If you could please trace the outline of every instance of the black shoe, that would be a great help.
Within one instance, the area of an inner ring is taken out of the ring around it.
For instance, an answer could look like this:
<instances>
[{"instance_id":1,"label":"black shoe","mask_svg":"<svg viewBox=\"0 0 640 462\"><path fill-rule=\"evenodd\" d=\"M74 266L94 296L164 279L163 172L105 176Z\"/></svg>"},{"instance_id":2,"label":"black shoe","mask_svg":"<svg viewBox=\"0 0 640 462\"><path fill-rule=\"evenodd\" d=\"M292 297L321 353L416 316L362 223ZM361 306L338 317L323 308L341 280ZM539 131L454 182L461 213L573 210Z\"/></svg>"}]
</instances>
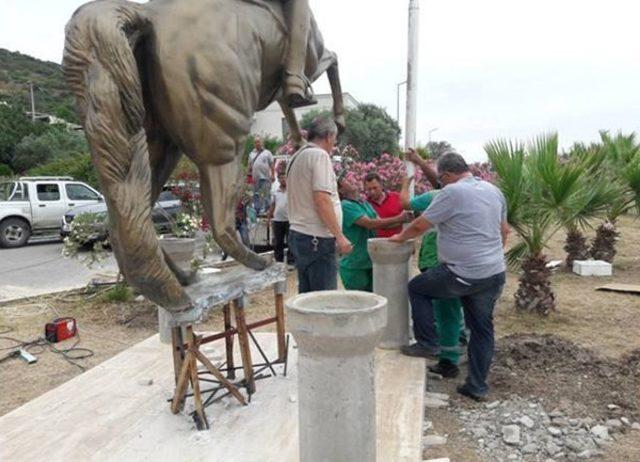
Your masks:
<instances>
[{"instance_id":1,"label":"black shoe","mask_svg":"<svg viewBox=\"0 0 640 462\"><path fill-rule=\"evenodd\" d=\"M466 386L467 385L461 385L457 387L456 391L460 394L473 400L477 402L483 402L487 401L487 397L484 395L480 395L473 392L469 390Z\"/></svg>"},{"instance_id":2,"label":"black shoe","mask_svg":"<svg viewBox=\"0 0 640 462\"><path fill-rule=\"evenodd\" d=\"M459 367L448 360L442 359L437 364L428 367L428 370L445 378L454 378L458 376L460 372Z\"/></svg>"},{"instance_id":3,"label":"black shoe","mask_svg":"<svg viewBox=\"0 0 640 462\"><path fill-rule=\"evenodd\" d=\"M428 358L430 359L437 358L439 354L439 351L431 349L424 347L417 343L406 346L402 346L401 353L407 356L416 357Z\"/></svg>"}]
</instances>

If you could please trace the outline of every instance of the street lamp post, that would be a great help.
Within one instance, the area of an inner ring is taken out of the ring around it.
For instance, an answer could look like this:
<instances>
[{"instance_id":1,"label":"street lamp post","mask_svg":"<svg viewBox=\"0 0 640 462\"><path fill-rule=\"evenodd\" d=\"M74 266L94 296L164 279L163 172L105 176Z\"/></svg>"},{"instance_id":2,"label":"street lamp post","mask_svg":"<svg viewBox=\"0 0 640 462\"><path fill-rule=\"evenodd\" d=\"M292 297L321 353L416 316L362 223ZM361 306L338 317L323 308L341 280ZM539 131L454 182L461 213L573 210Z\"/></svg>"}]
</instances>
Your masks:
<instances>
[{"instance_id":1,"label":"street lamp post","mask_svg":"<svg viewBox=\"0 0 640 462\"><path fill-rule=\"evenodd\" d=\"M397 113L396 120L400 124L400 87L408 82L405 79L404 81L397 83L397 108L396 115Z\"/></svg>"},{"instance_id":2,"label":"street lamp post","mask_svg":"<svg viewBox=\"0 0 640 462\"><path fill-rule=\"evenodd\" d=\"M434 132L438 130L438 127L431 129L428 131L428 137L430 143L431 141L431 136L432 132Z\"/></svg>"},{"instance_id":3,"label":"street lamp post","mask_svg":"<svg viewBox=\"0 0 640 462\"><path fill-rule=\"evenodd\" d=\"M30 91L31 109L32 123L34 123L36 118L35 108L34 87L33 82L29 82Z\"/></svg>"}]
</instances>

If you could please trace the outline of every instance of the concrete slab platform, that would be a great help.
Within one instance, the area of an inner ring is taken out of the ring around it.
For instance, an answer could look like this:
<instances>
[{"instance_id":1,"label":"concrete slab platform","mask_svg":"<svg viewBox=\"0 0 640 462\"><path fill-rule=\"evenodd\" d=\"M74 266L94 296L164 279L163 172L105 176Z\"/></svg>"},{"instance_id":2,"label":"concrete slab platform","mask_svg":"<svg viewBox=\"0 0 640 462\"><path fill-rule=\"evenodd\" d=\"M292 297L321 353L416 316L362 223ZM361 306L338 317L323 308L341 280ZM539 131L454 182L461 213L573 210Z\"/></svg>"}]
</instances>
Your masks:
<instances>
[{"instance_id":1,"label":"concrete slab platform","mask_svg":"<svg viewBox=\"0 0 640 462\"><path fill-rule=\"evenodd\" d=\"M235 400L225 399L205 409L212 428L207 431L197 431L187 414L172 415L166 401L172 394L174 382L170 350L155 335L66 383L0 418L0 461L43 461L219 461L248 462L263 461L298 462L297 375L297 349L291 348L288 376L258 380L256 393L248 406L241 406ZM397 351L379 350L376 355L377 431L377 461L382 462L420 462L425 370L425 362L419 359L403 357ZM257 334L267 353L275 356L276 347L275 334ZM216 363L222 359L224 346L222 341L202 349ZM185 412L191 411L190 399Z\"/></svg>"}]
</instances>

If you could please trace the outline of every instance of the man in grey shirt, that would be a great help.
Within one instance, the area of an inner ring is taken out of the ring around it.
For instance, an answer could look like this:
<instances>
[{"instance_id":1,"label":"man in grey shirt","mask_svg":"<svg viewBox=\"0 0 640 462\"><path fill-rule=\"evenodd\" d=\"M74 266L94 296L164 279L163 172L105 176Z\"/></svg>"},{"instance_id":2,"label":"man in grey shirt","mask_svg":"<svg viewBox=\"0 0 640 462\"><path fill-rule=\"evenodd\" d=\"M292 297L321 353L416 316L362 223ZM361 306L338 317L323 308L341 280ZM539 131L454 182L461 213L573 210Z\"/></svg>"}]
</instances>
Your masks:
<instances>
[{"instance_id":1,"label":"man in grey shirt","mask_svg":"<svg viewBox=\"0 0 640 462\"><path fill-rule=\"evenodd\" d=\"M255 149L249 154L249 170L251 173L253 183L254 195L254 207L257 214L265 214L270 204L270 193L275 174L274 167L274 159L272 154L268 149L264 148L262 139L257 135L254 139Z\"/></svg>"},{"instance_id":2,"label":"man in grey shirt","mask_svg":"<svg viewBox=\"0 0 640 462\"><path fill-rule=\"evenodd\" d=\"M421 326L433 318L432 299L460 298L464 309L465 320L472 334L468 345L469 371L465 384L458 387L458 392L475 400L483 400L488 392L486 381L494 351L493 309L505 283L504 247L508 233L506 201L500 190L491 184L473 177L464 159L456 153L447 153L438 160L438 178L444 187L424 213L402 232L390 238L391 241L402 242L420 235L434 226L438 226L438 248L440 264L413 278L408 285L414 326ZM403 353L412 356L430 356L430 350L418 342L403 349Z\"/></svg>"}]
</instances>

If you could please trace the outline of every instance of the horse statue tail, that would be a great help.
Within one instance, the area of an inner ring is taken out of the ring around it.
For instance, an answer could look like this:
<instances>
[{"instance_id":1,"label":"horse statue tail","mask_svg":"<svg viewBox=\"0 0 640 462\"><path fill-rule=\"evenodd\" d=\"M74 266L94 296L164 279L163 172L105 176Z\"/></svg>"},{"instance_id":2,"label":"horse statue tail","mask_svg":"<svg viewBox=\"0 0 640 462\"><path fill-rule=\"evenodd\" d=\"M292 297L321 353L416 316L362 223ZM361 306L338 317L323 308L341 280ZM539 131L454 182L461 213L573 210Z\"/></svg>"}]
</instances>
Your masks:
<instances>
[{"instance_id":1,"label":"horse statue tail","mask_svg":"<svg viewBox=\"0 0 640 462\"><path fill-rule=\"evenodd\" d=\"M166 263L157 239L151 217L151 176L146 134L144 128L145 110L140 76L134 53L136 43L150 26L142 5L119 0L88 3L76 11L66 27L66 40L63 58L63 73L75 96L79 113L92 154L92 161L97 171L100 184L106 198L109 217L110 240L121 271L128 283L163 308L176 312L188 309L190 300L176 277ZM135 240L126 236L139 236Z\"/></svg>"}]
</instances>

